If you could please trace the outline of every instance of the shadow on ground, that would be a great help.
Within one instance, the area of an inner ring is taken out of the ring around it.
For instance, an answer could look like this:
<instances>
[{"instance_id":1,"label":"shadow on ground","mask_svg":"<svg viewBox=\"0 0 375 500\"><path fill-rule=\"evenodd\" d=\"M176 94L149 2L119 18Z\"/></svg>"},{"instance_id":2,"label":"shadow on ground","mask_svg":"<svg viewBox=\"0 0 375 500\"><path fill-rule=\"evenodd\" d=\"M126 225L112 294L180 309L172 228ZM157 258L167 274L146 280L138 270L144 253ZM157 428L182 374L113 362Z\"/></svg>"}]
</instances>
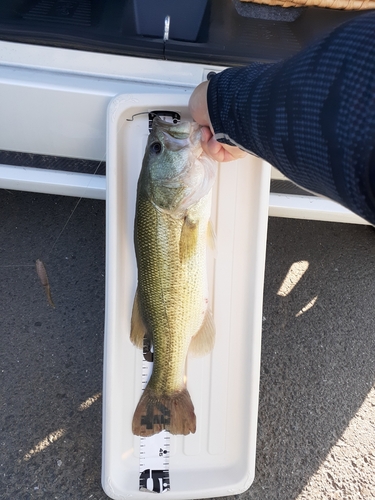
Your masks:
<instances>
[{"instance_id":1,"label":"shadow on ground","mask_svg":"<svg viewBox=\"0 0 375 500\"><path fill-rule=\"evenodd\" d=\"M270 218L269 223L265 285L261 376L256 475L253 487L238 498L253 500L294 500L324 460L331 447L336 443L363 402L374 383L375 369L375 306L375 231L371 227ZM299 261L307 261L310 267L286 297L277 294L292 264ZM355 464L342 473L349 476L356 471ZM303 310L315 298L315 302L310 309ZM368 475L373 475L374 470L369 466ZM318 497L329 500L331 495ZM336 498L346 498L342 492Z\"/></svg>"}]
</instances>

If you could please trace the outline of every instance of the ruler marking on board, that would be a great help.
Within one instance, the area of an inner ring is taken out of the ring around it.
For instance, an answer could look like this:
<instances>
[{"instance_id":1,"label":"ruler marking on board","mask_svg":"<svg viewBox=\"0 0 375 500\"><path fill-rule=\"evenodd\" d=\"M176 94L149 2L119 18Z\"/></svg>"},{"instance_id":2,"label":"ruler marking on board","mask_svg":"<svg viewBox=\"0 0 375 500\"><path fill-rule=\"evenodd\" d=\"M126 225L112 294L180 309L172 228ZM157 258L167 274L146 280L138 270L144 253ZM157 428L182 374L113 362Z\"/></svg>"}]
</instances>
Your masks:
<instances>
[{"instance_id":1,"label":"ruler marking on board","mask_svg":"<svg viewBox=\"0 0 375 500\"><path fill-rule=\"evenodd\" d=\"M149 437L140 437L140 447L139 490L146 491L157 493L162 493L170 490L169 464L170 450L170 435L166 430ZM142 390L144 390L152 373L153 363L153 354L151 345L149 340L145 336L143 348L142 377Z\"/></svg>"}]
</instances>

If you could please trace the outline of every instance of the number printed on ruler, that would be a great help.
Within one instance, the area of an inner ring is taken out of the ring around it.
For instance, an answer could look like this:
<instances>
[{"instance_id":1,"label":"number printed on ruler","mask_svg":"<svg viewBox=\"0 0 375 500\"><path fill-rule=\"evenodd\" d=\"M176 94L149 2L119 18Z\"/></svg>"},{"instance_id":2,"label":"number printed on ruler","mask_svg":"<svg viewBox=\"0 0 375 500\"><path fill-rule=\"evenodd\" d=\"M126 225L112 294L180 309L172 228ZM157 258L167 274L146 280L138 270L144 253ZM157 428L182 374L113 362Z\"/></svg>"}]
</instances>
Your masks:
<instances>
[{"instance_id":1,"label":"number printed on ruler","mask_svg":"<svg viewBox=\"0 0 375 500\"><path fill-rule=\"evenodd\" d=\"M163 431L150 437L140 437L140 466L139 489L143 491L148 491L157 493L161 493L170 490L169 465L170 447L170 435L167 431ZM150 341L145 338L144 341L142 371L142 390L144 390L152 372L153 362L153 355L151 348Z\"/></svg>"}]
</instances>

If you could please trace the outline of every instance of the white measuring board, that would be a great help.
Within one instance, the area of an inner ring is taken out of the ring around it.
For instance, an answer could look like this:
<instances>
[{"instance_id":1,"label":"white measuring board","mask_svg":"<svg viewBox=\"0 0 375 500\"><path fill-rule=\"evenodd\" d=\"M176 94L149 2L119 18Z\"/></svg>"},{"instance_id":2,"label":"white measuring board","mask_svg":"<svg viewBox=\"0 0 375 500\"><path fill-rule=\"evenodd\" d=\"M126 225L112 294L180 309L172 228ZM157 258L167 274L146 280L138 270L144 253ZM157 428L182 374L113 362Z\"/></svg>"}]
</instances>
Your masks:
<instances>
[{"instance_id":1,"label":"white measuring board","mask_svg":"<svg viewBox=\"0 0 375 500\"><path fill-rule=\"evenodd\" d=\"M170 435L167 431L163 431L158 434L148 437L140 437L140 461L139 490L146 492L163 493L170 490L169 462L170 440Z\"/></svg>"},{"instance_id":2,"label":"white measuring board","mask_svg":"<svg viewBox=\"0 0 375 500\"><path fill-rule=\"evenodd\" d=\"M219 166L217 181L214 188L212 219L217 239L216 257L209 254L208 265L211 304L216 326L216 342L211 354L201 358L187 358L187 386L193 402L197 419L197 433L186 436L170 436L169 471L170 489L160 494L169 499L196 499L239 494L249 488L254 478L260 361L263 287L270 176L270 167L257 158L250 157ZM106 303L103 408L103 444L102 485L107 495L114 500L129 498L147 499L156 494L140 488L141 438L133 435L131 429L132 417L142 391L143 352L130 343L130 321L137 276L133 239L136 187L148 134L148 115L139 115L132 122L126 121L137 113L164 110L176 111L186 118L189 94L161 93L162 88L158 87L158 94L117 95L108 108L107 137L107 228L106 255ZM156 479L146 474L146 487L152 487Z\"/></svg>"}]
</instances>

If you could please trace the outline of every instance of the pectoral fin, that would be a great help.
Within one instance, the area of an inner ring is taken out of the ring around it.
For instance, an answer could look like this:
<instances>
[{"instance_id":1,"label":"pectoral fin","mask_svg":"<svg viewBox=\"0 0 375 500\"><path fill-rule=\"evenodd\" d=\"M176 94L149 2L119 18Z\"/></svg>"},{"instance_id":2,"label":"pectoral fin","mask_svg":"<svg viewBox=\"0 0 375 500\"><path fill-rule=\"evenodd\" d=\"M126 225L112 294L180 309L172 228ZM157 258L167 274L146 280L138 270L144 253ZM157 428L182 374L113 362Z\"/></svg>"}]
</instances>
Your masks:
<instances>
[{"instance_id":1,"label":"pectoral fin","mask_svg":"<svg viewBox=\"0 0 375 500\"><path fill-rule=\"evenodd\" d=\"M208 245L214 254L215 258L216 256L216 235L214 227L211 218L208 223L207 230L207 239Z\"/></svg>"},{"instance_id":2,"label":"pectoral fin","mask_svg":"<svg viewBox=\"0 0 375 500\"><path fill-rule=\"evenodd\" d=\"M189 218L189 216L186 216L182 227L179 245L179 249L180 263L187 259L191 257L195 251L197 243L198 237L198 223Z\"/></svg>"},{"instance_id":3,"label":"pectoral fin","mask_svg":"<svg viewBox=\"0 0 375 500\"><path fill-rule=\"evenodd\" d=\"M130 339L133 344L138 348L143 349L143 341L144 337L147 332L147 330L143 320L141 316L139 305L138 295L138 291L137 289L134 299L131 321L131 326Z\"/></svg>"},{"instance_id":4,"label":"pectoral fin","mask_svg":"<svg viewBox=\"0 0 375 500\"><path fill-rule=\"evenodd\" d=\"M209 353L213 348L215 340L215 327L213 319L212 312L208 309L201 327L197 333L192 338L189 349L189 354L197 357L199 356L203 356Z\"/></svg>"}]
</instances>

